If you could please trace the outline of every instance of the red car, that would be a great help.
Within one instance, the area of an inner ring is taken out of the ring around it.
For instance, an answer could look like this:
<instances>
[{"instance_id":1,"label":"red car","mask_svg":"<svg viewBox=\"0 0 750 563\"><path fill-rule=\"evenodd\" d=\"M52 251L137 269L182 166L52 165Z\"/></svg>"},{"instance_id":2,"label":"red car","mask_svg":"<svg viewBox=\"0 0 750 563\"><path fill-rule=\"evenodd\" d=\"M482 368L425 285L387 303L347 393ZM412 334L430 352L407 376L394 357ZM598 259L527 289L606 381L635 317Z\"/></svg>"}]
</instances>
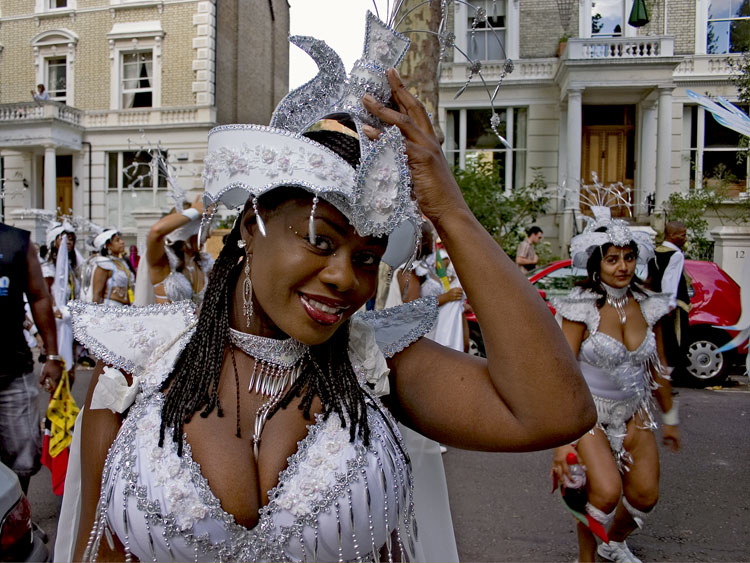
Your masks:
<instances>
[{"instance_id":1,"label":"red car","mask_svg":"<svg viewBox=\"0 0 750 563\"><path fill-rule=\"evenodd\" d=\"M722 353L716 350L735 336L736 332L713 328L717 326L733 326L738 321L741 313L740 288L731 277L714 262L685 260L685 269L692 282L690 290L691 304L687 350L687 383L699 386L715 385L726 378L730 365L745 358L738 357L747 353L747 347L743 346L737 351ZM556 261L530 272L529 281L534 284L553 312L549 299L567 295L576 283L587 275L584 269L572 268L570 259Z\"/></svg>"}]
</instances>

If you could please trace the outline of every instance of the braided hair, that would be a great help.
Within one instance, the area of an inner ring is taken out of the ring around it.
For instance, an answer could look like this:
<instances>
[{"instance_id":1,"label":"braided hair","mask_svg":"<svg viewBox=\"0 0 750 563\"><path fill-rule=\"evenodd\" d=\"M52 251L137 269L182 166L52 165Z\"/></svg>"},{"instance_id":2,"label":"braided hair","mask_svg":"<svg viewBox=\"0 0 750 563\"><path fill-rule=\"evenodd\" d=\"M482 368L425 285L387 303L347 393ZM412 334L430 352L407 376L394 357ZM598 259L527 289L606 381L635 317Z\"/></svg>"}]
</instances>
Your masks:
<instances>
[{"instance_id":1,"label":"braided hair","mask_svg":"<svg viewBox=\"0 0 750 563\"><path fill-rule=\"evenodd\" d=\"M229 338L230 315L233 289L242 270L243 249L239 248L241 220L237 220L228 236L211 272L195 331L161 387L165 395L158 445L163 446L166 429L172 427L172 441L177 443L178 455L183 454L183 427L198 410L204 419L216 408L218 417L224 415L218 396L219 381L226 348L232 345ZM370 435L366 405L369 395L360 385L349 358L348 349L350 323L346 321L328 341L310 348L302 365L300 375L278 403L268 414L269 420L278 410L287 408L294 398L301 397L299 408L306 420L311 420L311 407L316 396L321 400L323 419L335 413L339 418L343 427L349 427L351 442L359 435L365 445L369 444ZM278 188L259 198L258 205L268 220L282 202L297 197L312 197L310 193L298 188ZM341 133L328 132L316 136L316 141L334 139L329 145L351 163L359 158L359 150Z\"/></svg>"}]
</instances>

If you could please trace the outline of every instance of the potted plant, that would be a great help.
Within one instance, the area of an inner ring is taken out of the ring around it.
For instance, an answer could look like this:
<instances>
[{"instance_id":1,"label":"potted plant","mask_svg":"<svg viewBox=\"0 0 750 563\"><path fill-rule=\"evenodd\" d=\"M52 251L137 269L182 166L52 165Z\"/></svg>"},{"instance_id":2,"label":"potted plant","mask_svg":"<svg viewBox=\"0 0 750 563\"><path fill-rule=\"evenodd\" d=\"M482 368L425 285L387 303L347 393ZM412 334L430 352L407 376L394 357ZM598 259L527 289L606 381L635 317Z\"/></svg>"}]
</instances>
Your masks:
<instances>
[{"instance_id":1,"label":"potted plant","mask_svg":"<svg viewBox=\"0 0 750 563\"><path fill-rule=\"evenodd\" d=\"M566 32L560 37L558 45L558 50L557 55L558 57L562 57L566 47L568 39L571 37L569 33Z\"/></svg>"}]
</instances>

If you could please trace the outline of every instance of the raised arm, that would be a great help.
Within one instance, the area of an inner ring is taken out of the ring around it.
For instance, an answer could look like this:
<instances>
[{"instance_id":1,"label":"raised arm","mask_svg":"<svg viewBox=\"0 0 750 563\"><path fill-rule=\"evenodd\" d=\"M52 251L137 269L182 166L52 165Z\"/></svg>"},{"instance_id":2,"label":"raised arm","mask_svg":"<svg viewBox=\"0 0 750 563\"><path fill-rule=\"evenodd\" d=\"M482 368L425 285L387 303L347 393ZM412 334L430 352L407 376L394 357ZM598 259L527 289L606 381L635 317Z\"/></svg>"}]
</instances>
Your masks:
<instances>
[{"instance_id":1,"label":"raised arm","mask_svg":"<svg viewBox=\"0 0 750 563\"><path fill-rule=\"evenodd\" d=\"M170 273L169 263L164 247L165 239L169 234L203 214L203 204L199 195L185 211L172 213L163 217L152 226L147 237L147 254L151 283L156 284L164 280Z\"/></svg>"},{"instance_id":2,"label":"raised arm","mask_svg":"<svg viewBox=\"0 0 750 563\"><path fill-rule=\"evenodd\" d=\"M416 195L423 213L434 223L480 324L487 354L486 360L455 352L423 339L393 358L395 389L402 417L419 431L442 442L459 447L486 450L530 450L552 447L575 439L595 423L594 403L580 374L576 360L561 331L538 293L475 218L464 201L435 135L424 107L406 90L395 71L390 70L388 76L398 110L387 108L370 96L363 98L367 109L386 123L397 125L404 135ZM368 135L378 134L370 127Z\"/></svg>"},{"instance_id":3,"label":"raised arm","mask_svg":"<svg viewBox=\"0 0 750 563\"><path fill-rule=\"evenodd\" d=\"M93 526L100 493L103 469L108 451L116 436L122 422L121 416L107 409L99 409L91 410L90 406L93 391L104 368L104 364L99 361L91 380L82 417L81 436L81 510L73 561L82 561L91 530ZM98 555L98 561L123 561L125 557L124 549L115 536L115 551L111 550L106 540L102 541Z\"/></svg>"}]
</instances>

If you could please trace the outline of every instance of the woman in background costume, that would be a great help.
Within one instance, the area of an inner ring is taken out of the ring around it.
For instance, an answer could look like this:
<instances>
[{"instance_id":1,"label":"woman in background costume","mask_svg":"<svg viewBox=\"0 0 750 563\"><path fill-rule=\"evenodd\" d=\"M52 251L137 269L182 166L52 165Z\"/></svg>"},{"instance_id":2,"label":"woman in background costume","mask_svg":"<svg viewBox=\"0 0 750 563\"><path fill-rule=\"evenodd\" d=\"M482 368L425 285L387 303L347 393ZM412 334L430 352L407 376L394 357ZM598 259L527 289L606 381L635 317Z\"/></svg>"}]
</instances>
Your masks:
<instances>
[{"instance_id":1,"label":"woman in background costume","mask_svg":"<svg viewBox=\"0 0 750 563\"><path fill-rule=\"evenodd\" d=\"M560 447L555 450L552 472L561 480L571 474L566 459L569 453L576 452L581 463L586 467L588 500L585 511L608 532L609 542L597 546L594 535L586 524L578 523L579 561L594 561L596 550L604 559L625 563L641 563L624 541L645 519L658 500L659 462L653 411L654 397L663 412L663 440L676 449L679 442L677 428L677 405L672 399L669 371L665 366L659 320L669 311L669 296L647 291L635 275L636 263L646 264L653 255L653 245L647 233L631 231L623 220L612 220L609 207L593 206L595 218L580 235L573 238L570 251L573 265L587 270L589 276L565 298L555 300L554 305L562 322L562 329L579 363L597 408L598 419L596 427L573 444Z\"/></svg>"},{"instance_id":2,"label":"woman in background costume","mask_svg":"<svg viewBox=\"0 0 750 563\"><path fill-rule=\"evenodd\" d=\"M125 244L119 232L113 228L103 232L94 238L94 246L99 249L100 256L96 263L93 275L92 287L92 299L94 303L102 303L106 305L117 307L126 307L132 305L135 276L126 260L122 257L125 250Z\"/></svg>"}]
</instances>

